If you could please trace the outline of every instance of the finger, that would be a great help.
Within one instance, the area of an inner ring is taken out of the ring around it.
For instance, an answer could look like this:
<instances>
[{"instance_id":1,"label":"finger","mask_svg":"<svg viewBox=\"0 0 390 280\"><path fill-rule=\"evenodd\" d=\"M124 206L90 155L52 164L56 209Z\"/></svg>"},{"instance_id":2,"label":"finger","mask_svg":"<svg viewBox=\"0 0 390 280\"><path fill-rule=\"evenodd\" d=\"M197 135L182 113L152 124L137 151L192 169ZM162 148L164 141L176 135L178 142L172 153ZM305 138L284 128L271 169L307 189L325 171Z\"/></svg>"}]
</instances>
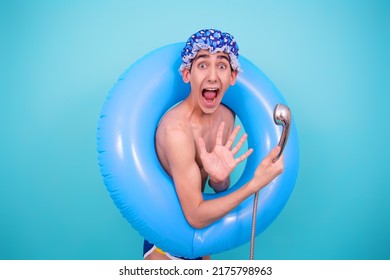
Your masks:
<instances>
[{"instance_id":1,"label":"finger","mask_svg":"<svg viewBox=\"0 0 390 280\"><path fill-rule=\"evenodd\" d=\"M284 168L284 158L282 153L279 158L275 161L272 161L272 164L276 171L278 175L282 173Z\"/></svg>"},{"instance_id":2,"label":"finger","mask_svg":"<svg viewBox=\"0 0 390 280\"><path fill-rule=\"evenodd\" d=\"M199 153L202 158L202 155L205 153L207 153L205 142L203 138L201 137L198 138L198 143Z\"/></svg>"},{"instance_id":3,"label":"finger","mask_svg":"<svg viewBox=\"0 0 390 280\"><path fill-rule=\"evenodd\" d=\"M279 146L277 146L273 148L273 151L272 149L268 156L271 161L273 161L278 155L281 149Z\"/></svg>"},{"instance_id":4,"label":"finger","mask_svg":"<svg viewBox=\"0 0 390 280\"><path fill-rule=\"evenodd\" d=\"M283 152L278 159L278 161L284 162L282 161L284 161L284 157Z\"/></svg>"},{"instance_id":5,"label":"finger","mask_svg":"<svg viewBox=\"0 0 390 280\"><path fill-rule=\"evenodd\" d=\"M240 150L242 146L245 142L248 136L246 135L248 134L244 134L237 143L235 147L234 147L232 151L233 155L234 155Z\"/></svg>"},{"instance_id":6,"label":"finger","mask_svg":"<svg viewBox=\"0 0 390 280\"><path fill-rule=\"evenodd\" d=\"M244 153L244 154L239 157L235 159L236 163L237 164L241 162L246 159L252 154L253 150L251 147L249 150Z\"/></svg>"},{"instance_id":7,"label":"finger","mask_svg":"<svg viewBox=\"0 0 390 280\"><path fill-rule=\"evenodd\" d=\"M236 126L229 138L226 144L226 146L229 150L231 148L235 140L240 129L240 126Z\"/></svg>"},{"instance_id":8,"label":"finger","mask_svg":"<svg viewBox=\"0 0 390 280\"><path fill-rule=\"evenodd\" d=\"M225 122L221 122L221 123L218 129L216 140L216 145L222 145L222 141L224 128L225 126Z\"/></svg>"}]
</instances>

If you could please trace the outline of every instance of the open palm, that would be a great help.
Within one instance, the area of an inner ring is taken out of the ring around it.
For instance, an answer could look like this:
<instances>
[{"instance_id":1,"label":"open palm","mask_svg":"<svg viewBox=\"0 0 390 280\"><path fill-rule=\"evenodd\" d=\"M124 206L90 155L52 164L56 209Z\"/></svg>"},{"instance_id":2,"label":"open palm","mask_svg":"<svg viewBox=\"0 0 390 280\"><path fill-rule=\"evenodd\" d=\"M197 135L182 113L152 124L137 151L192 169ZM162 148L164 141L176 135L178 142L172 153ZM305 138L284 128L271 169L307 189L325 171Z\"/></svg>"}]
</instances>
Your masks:
<instances>
[{"instance_id":1,"label":"open palm","mask_svg":"<svg viewBox=\"0 0 390 280\"><path fill-rule=\"evenodd\" d=\"M240 156L235 159L235 156L241 148L247 138L247 134L244 134L233 148L233 144L238 134L240 127L238 126L234 129L228 140L224 146L222 141L225 124L226 123L222 122L218 130L216 140L216 144L212 152L207 152L204 139L200 137L198 143L201 161L205 170L208 174L210 178L216 181L223 181L227 178L237 165L248 157L252 153L253 149L250 149Z\"/></svg>"}]
</instances>

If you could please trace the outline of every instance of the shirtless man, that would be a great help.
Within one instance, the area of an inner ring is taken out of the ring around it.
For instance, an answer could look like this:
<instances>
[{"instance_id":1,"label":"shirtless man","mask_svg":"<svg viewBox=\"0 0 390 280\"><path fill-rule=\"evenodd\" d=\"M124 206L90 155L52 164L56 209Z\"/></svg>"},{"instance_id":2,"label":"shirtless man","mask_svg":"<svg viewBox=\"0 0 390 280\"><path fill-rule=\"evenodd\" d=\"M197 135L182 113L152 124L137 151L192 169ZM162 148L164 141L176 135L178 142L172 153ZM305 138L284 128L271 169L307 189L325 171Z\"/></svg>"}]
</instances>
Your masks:
<instances>
[{"instance_id":1,"label":"shirtless man","mask_svg":"<svg viewBox=\"0 0 390 280\"><path fill-rule=\"evenodd\" d=\"M244 200L264 187L283 171L283 157L273 164L272 159L276 157L280 149L276 146L257 168L252 179L236 191L220 198L204 201L202 195L207 179L211 188L218 192L226 190L230 183L230 175L239 162L245 160L252 152L251 148L239 157L235 156L248 136L244 134L234 147L233 144L239 131L239 127L234 128L235 114L221 103L223 97L227 89L235 84L239 69L237 44L231 35L217 30L201 30L190 37L181 53L183 62L180 69L184 83L190 83L190 93L186 99L167 113L161 121L156 133L156 148L159 159L166 172L173 178L176 191L184 214L189 224L195 228L202 228L207 226L226 215ZM145 240L144 249L144 259L176 259L168 253L165 253Z\"/></svg>"}]
</instances>

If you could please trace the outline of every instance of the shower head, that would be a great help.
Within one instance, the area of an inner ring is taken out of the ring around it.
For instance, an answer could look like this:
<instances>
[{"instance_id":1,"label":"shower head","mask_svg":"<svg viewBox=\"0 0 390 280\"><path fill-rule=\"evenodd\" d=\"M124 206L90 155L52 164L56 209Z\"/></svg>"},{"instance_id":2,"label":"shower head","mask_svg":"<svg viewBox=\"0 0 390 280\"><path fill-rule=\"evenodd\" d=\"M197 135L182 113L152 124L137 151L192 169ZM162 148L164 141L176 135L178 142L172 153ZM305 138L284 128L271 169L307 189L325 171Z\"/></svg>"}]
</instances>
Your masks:
<instances>
[{"instance_id":1,"label":"shower head","mask_svg":"<svg viewBox=\"0 0 390 280\"><path fill-rule=\"evenodd\" d=\"M277 104L274 109L273 115L275 124L282 126L283 128L282 134L280 139L278 145L281 148L279 154L274 158L273 162L277 161L282 153L287 142L287 141L289 134L291 119L291 112L289 108L285 105L281 104Z\"/></svg>"}]
</instances>

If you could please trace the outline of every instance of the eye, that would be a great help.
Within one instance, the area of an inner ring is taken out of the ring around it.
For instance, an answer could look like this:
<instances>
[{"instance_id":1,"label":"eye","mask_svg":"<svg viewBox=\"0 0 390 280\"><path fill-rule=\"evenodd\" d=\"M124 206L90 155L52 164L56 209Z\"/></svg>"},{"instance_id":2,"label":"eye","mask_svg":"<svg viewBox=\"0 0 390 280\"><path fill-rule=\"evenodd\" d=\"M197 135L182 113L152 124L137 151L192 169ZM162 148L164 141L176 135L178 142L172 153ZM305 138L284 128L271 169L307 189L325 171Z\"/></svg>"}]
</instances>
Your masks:
<instances>
[{"instance_id":1,"label":"eye","mask_svg":"<svg viewBox=\"0 0 390 280\"><path fill-rule=\"evenodd\" d=\"M205 69L207 67L206 63L200 63L198 66L199 69Z\"/></svg>"},{"instance_id":2,"label":"eye","mask_svg":"<svg viewBox=\"0 0 390 280\"><path fill-rule=\"evenodd\" d=\"M218 65L218 68L221 70L225 70L227 67L227 65L223 63L222 63Z\"/></svg>"}]
</instances>

